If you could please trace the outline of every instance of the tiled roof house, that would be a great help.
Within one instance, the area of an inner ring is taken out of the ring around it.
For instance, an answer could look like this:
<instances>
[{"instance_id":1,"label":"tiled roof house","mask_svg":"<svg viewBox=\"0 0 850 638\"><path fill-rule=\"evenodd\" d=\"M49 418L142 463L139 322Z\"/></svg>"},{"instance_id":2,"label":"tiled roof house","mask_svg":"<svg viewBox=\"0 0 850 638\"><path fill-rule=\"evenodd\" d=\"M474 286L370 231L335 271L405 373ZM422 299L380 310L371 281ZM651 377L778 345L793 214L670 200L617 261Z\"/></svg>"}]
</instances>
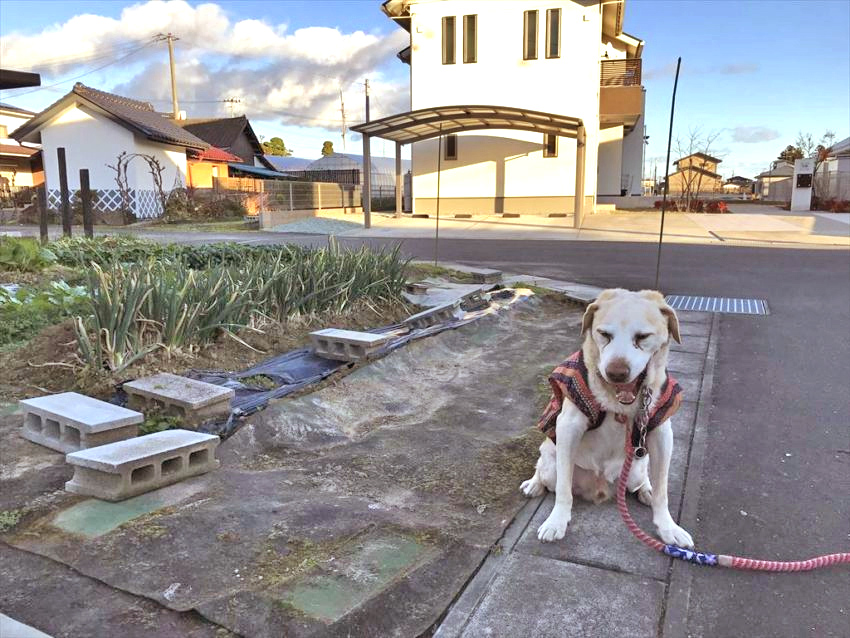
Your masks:
<instances>
[{"instance_id":1,"label":"tiled roof house","mask_svg":"<svg viewBox=\"0 0 850 638\"><path fill-rule=\"evenodd\" d=\"M59 207L59 182L57 149L65 148L69 190L79 190L79 169L89 169L91 188L98 191L98 207L105 212L120 210L121 198L116 182L116 173L109 165L115 166L118 156L123 153L153 156L164 166L163 185L166 190L187 184L187 153L206 152L210 145L153 108L152 104L101 91L77 83L70 92L38 114L14 132L13 137L20 142L41 143L48 200L50 208ZM137 157L130 162L127 177L131 193L131 211L137 218L158 217L162 212L147 162Z\"/></svg>"}]
</instances>

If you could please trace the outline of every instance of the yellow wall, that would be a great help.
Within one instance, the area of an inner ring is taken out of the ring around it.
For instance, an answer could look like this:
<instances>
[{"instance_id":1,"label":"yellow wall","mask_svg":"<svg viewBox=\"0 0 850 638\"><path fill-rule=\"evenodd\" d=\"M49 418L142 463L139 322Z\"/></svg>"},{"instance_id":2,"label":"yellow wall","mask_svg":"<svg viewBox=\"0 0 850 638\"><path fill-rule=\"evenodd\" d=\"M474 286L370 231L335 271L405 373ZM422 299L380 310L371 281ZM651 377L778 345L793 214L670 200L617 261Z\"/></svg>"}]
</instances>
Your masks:
<instances>
[{"instance_id":1,"label":"yellow wall","mask_svg":"<svg viewBox=\"0 0 850 638\"><path fill-rule=\"evenodd\" d=\"M212 188L213 170L214 166L218 168L218 177L225 178L228 176L228 167L226 163L222 163L205 161L192 161L190 160L187 165L188 181L189 186L197 188Z\"/></svg>"},{"instance_id":2,"label":"yellow wall","mask_svg":"<svg viewBox=\"0 0 850 638\"><path fill-rule=\"evenodd\" d=\"M686 170L675 173L669 176L669 180L670 184L669 189L669 193L682 193L687 187L690 182L692 194L703 193L710 193L723 192L722 183L722 179L713 178L703 175L701 176L687 168Z\"/></svg>"}]
</instances>

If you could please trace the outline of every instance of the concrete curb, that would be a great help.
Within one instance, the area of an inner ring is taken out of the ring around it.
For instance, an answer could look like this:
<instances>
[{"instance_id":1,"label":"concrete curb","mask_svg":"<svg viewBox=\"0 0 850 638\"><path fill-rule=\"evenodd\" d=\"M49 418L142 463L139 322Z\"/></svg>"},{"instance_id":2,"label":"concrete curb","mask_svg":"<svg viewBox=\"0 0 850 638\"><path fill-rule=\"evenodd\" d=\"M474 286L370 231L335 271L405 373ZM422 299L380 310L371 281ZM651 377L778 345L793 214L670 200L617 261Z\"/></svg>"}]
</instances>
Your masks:
<instances>
[{"instance_id":1,"label":"concrete curb","mask_svg":"<svg viewBox=\"0 0 850 638\"><path fill-rule=\"evenodd\" d=\"M697 527L700 496L710 414L712 406L713 381L717 358L717 351L720 315L715 312L712 319L699 396L696 419L687 462L682 496L677 519L685 529L693 530ZM659 635L664 638L687 638L689 634L687 630L691 588L695 566L675 559L670 568ZM697 546L701 545L698 539Z\"/></svg>"}]
</instances>

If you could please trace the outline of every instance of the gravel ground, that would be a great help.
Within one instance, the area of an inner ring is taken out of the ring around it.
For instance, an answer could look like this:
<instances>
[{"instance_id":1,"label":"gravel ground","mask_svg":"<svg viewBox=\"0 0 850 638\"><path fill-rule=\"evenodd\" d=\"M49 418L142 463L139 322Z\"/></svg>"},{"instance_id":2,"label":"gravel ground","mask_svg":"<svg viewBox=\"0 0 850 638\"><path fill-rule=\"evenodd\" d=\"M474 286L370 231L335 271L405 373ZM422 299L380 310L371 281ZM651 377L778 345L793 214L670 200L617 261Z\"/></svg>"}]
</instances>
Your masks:
<instances>
[{"instance_id":1,"label":"gravel ground","mask_svg":"<svg viewBox=\"0 0 850 638\"><path fill-rule=\"evenodd\" d=\"M357 222L326 218L307 218L276 226L270 229L272 232L291 233L340 234L361 228L363 223Z\"/></svg>"}]
</instances>

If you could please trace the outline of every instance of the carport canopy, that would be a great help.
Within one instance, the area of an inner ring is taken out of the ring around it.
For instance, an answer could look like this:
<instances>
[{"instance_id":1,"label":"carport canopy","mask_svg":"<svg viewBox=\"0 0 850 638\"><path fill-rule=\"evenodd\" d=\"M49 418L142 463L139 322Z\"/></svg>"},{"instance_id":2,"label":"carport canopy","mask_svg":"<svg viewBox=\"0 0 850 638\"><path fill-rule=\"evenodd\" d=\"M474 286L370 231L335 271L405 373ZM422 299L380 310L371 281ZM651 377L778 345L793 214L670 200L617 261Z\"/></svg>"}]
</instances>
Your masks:
<instances>
[{"instance_id":1,"label":"carport canopy","mask_svg":"<svg viewBox=\"0 0 850 638\"><path fill-rule=\"evenodd\" d=\"M401 145L418 142L441 136L466 131L493 129L512 129L577 139L576 179L574 225L580 226L584 205L584 179L585 137L583 121L579 118L515 107L479 105L458 105L433 107L393 115L354 126L350 129L362 134L364 165L363 196L364 226L370 228L371 198L371 177L370 138L377 137L396 142L396 216L401 215Z\"/></svg>"}]
</instances>

